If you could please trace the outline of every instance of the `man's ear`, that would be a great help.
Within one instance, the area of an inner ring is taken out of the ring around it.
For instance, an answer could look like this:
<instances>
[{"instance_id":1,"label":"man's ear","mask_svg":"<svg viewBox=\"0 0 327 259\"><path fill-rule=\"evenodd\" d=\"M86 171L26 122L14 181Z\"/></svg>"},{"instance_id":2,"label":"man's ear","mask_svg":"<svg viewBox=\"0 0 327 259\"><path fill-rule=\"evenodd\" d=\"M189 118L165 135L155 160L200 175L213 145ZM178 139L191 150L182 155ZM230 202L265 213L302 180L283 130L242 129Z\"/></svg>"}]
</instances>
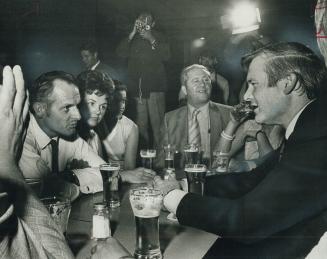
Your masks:
<instances>
[{"instance_id":1,"label":"man's ear","mask_svg":"<svg viewBox=\"0 0 327 259\"><path fill-rule=\"evenodd\" d=\"M285 95L292 93L292 91L299 89L300 85L300 83L296 74L295 73L291 73L283 79L280 80L280 83L284 85L282 87L284 88L283 91Z\"/></svg>"},{"instance_id":2,"label":"man's ear","mask_svg":"<svg viewBox=\"0 0 327 259\"><path fill-rule=\"evenodd\" d=\"M97 60L98 58L98 52L94 52L94 56Z\"/></svg>"},{"instance_id":3,"label":"man's ear","mask_svg":"<svg viewBox=\"0 0 327 259\"><path fill-rule=\"evenodd\" d=\"M183 84L181 87L182 92L186 95L187 95L187 91L185 86Z\"/></svg>"},{"instance_id":4,"label":"man's ear","mask_svg":"<svg viewBox=\"0 0 327 259\"><path fill-rule=\"evenodd\" d=\"M33 108L35 115L39 118L44 118L46 116L47 110L47 104L43 102L37 102L33 103Z\"/></svg>"}]
</instances>

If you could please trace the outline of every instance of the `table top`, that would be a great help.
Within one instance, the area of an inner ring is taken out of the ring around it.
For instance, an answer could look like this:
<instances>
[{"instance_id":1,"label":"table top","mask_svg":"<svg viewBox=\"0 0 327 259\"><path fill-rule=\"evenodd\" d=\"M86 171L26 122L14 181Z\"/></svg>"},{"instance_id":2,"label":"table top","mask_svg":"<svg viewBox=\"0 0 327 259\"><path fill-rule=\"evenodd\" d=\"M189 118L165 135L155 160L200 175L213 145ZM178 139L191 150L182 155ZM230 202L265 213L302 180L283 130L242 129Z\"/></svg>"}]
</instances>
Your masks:
<instances>
[{"instance_id":1,"label":"table top","mask_svg":"<svg viewBox=\"0 0 327 259\"><path fill-rule=\"evenodd\" d=\"M176 222L167 219L168 212L162 211L159 218L160 230L159 234L161 249L165 259L185 258L192 259L202 258L218 237L217 236L203 231L188 227L183 226ZM102 201L103 197L103 193L95 193L97 194L84 195L78 198L73 204L67 231L67 240L71 247L76 254L80 248L90 239L92 226L93 204ZM134 217L128 196L129 189L138 185L124 185L122 193L121 207L110 210L110 220L113 236L121 242L131 254L133 254L135 245L135 226Z\"/></svg>"}]
</instances>

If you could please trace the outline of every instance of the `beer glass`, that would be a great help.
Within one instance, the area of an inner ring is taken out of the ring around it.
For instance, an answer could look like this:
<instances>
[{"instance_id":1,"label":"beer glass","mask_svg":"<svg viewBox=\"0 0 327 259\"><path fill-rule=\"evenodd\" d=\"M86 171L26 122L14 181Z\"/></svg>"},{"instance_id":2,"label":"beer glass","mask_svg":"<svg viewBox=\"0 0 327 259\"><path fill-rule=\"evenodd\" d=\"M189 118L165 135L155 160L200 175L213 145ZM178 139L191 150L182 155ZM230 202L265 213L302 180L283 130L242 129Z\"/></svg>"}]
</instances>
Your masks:
<instances>
[{"instance_id":1,"label":"beer glass","mask_svg":"<svg viewBox=\"0 0 327 259\"><path fill-rule=\"evenodd\" d=\"M159 216L162 205L163 197L160 190L155 189L148 187L139 187L141 188L132 189L129 196L132 209L135 217L136 231L136 246L134 254L134 257L138 259L161 259L162 255L160 250L159 235Z\"/></svg>"},{"instance_id":2,"label":"beer glass","mask_svg":"<svg viewBox=\"0 0 327 259\"><path fill-rule=\"evenodd\" d=\"M104 164L100 165L100 171L102 176L103 184L103 201L111 208L115 208L120 206L120 202L118 185L120 165L119 162L111 162Z\"/></svg>"},{"instance_id":3,"label":"beer glass","mask_svg":"<svg viewBox=\"0 0 327 259\"><path fill-rule=\"evenodd\" d=\"M215 163L217 167L215 172L224 173L228 172L229 162L230 158L228 154L229 153L218 152L218 151L214 153L215 159Z\"/></svg>"},{"instance_id":4,"label":"beer glass","mask_svg":"<svg viewBox=\"0 0 327 259\"><path fill-rule=\"evenodd\" d=\"M156 156L156 150L152 149L143 149L141 150L140 151L140 155L142 159L142 165L144 168L153 169L153 160Z\"/></svg>"},{"instance_id":5,"label":"beer glass","mask_svg":"<svg viewBox=\"0 0 327 259\"><path fill-rule=\"evenodd\" d=\"M67 230L68 223L69 217L71 210L71 204L69 198L52 196L54 197L46 197L41 199L42 202L48 210L50 214L50 215L59 227L63 234L65 234Z\"/></svg>"},{"instance_id":6,"label":"beer glass","mask_svg":"<svg viewBox=\"0 0 327 259\"><path fill-rule=\"evenodd\" d=\"M207 169L207 167L203 164L186 164L185 167L185 172L187 179L188 188L188 192L196 193L202 195L204 194L204 186Z\"/></svg>"},{"instance_id":7,"label":"beer glass","mask_svg":"<svg viewBox=\"0 0 327 259\"><path fill-rule=\"evenodd\" d=\"M165 160L165 168L168 169L173 169L174 167L174 159L175 149L176 151L175 145L174 145L169 144L164 146Z\"/></svg>"},{"instance_id":8,"label":"beer glass","mask_svg":"<svg viewBox=\"0 0 327 259\"><path fill-rule=\"evenodd\" d=\"M198 145L196 144L187 144L184 148L184 164L195 164L200 163L200 149Z\"/></svg>"}]
</instances>

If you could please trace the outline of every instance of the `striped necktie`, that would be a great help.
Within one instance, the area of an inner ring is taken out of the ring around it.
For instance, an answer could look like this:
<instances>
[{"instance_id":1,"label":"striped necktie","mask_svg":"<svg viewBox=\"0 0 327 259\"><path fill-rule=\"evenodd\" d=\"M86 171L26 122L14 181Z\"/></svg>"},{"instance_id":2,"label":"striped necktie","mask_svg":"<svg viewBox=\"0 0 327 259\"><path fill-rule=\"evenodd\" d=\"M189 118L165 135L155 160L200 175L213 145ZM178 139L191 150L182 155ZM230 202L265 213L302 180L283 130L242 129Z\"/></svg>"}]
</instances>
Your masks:
<instances>
[{"instance_id":1,"label":"striped necktie","mask_svg":"<svg viewBox=\"0 0 327 259\"><path fill-rule=\"evenodd\" d=\"M198 115L200 112L201 111L197 109L195 110L194 110L192 114L192 118L189 122L189 144L198 144L200 147L201 141L200 129L198 119Z\"/></svg>"}]
</instances>

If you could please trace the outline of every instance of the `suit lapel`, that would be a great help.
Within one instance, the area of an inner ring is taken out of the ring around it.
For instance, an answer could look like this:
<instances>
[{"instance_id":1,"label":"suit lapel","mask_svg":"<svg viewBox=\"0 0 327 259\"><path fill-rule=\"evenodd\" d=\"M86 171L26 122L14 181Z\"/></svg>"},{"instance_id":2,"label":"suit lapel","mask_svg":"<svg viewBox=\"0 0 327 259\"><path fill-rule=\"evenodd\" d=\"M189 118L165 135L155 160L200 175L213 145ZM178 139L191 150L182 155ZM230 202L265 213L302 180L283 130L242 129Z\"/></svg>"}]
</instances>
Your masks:
<instances>
[{"instance_id":1,"label":"suit lapel","mask_svg":"<svg viewBox=\"0 0 327 259\"><path fill-rule=\"evenodd\" d=\"M177 117L176 125L174 129L175 132L171 132L174 133L172 134L176 136L175 143L180 143L180 146L176 148L179 149L181 151L183 151L183 147L187 144L188 140L188 117L187 111L188 111L187 107L183 107L180 111Z\"/></svg>"}]
</instances>

